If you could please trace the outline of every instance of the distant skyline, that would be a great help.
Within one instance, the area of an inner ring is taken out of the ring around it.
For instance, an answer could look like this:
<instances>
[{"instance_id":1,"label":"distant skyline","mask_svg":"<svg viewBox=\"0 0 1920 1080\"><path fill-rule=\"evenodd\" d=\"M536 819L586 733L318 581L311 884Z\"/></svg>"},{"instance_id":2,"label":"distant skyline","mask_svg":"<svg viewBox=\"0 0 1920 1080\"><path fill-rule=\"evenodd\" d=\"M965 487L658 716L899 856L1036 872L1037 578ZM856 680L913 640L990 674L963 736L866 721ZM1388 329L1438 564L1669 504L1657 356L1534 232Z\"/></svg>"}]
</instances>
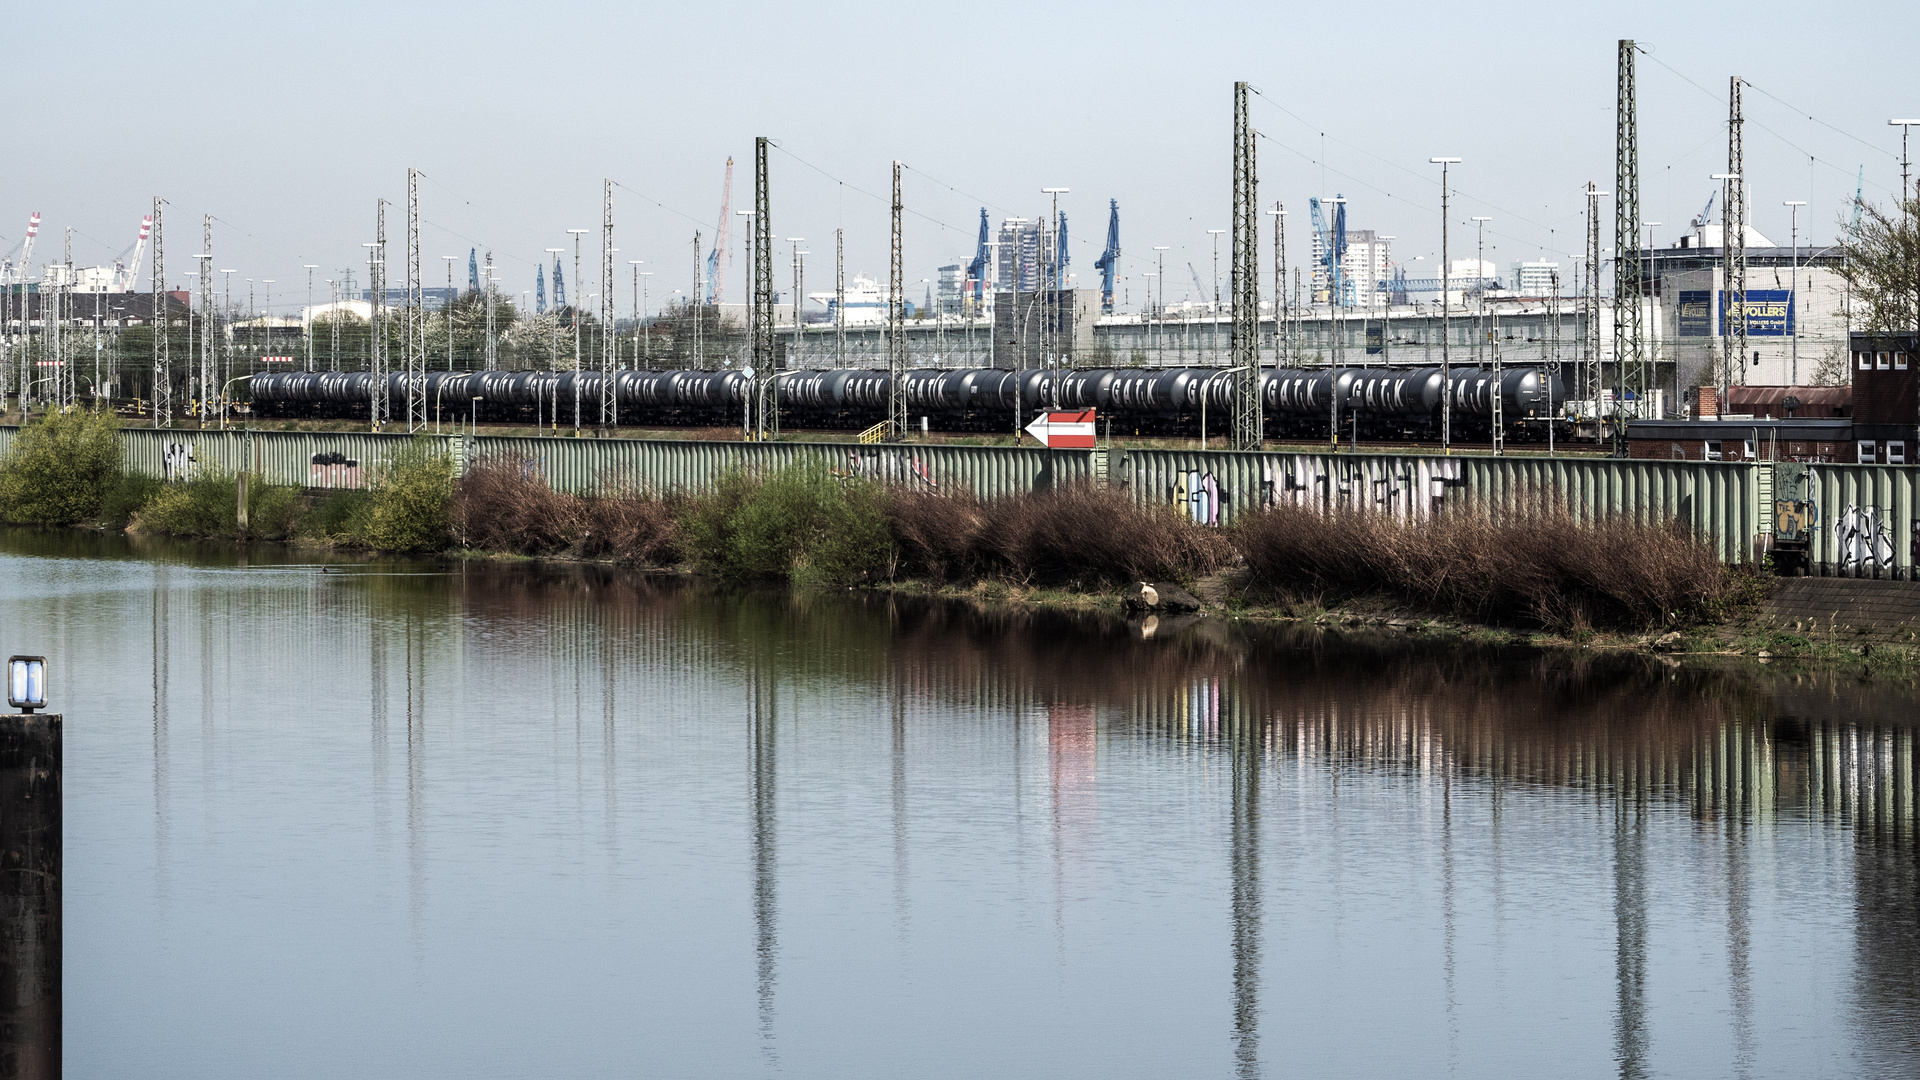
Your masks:
<instances>
[{"instance_id":1,"label":"distant skyline","mask_svg":"<svg viewBox=\"0 0 1920 1080\"><path fill-rule=\"evenodd\" d=\"M982 204L992 218L1046 215L1044 187L1065 186L1076 282L1094 287L1110 199L1119 199L1124 257L1118 299L1139 305L1158 245L1167 245L1167 301L1190 296L1189 261L1211 289L1214 228L1228 227L1232 82L1255 85L1262 209L1286 202L1289 265L1309 269L1308 196L1347 196L1350 226L1395 236L1394 258L1419 277L1440 250L1438 156L1453 156L1452 257L1473 258L1472 215L1489 215L1486 258L1498 266L1547 256L1570 266L1583 244L1583 185L1613 189L1615 39L1631 36L1653 50L1639 60L1642 208L1657 245L1670 244L1700 210L1725 167L1727 77L1745 76L1746 164L1755 227L1786 244L1789 199L1799 199L1802 242L1831 242L1865 166L1864 197L1885 204L1899 186L1900 131L1887 118L1920 115L1920 18L1893 2L1725 7L1638 3L1506 17L1459 5L1395 5L1348 16L1259 5L881 7L830 2L819 5L372 4L352 0L326 5L11 5L0 17L10 52L0 168L0 253L16 247L31 212L44 215L32 266L57 258L70 225L77 265L103 264L131 243L154 194L165 196L169 280L189 279L205 213L213 213L215 265L273 285L276 311L306 303L306 264L316 264L315 303L345 267L363 289L376 197L388 198L389 284L404 278L406 168L420 168L423 284L444 286L448 254L463 285L469 248L493 252L503 290L518 299L551 247L563 247L570 294L598 293L601 178L615 179L616 307L630 308L632 259L645 260L653 310L695 284L694 230L712 247L726 157L735 158L733 209L752 208L754 136L769 135L777 286L791 286L790 236L806 238L808 292L831 286L834 228L846 229L847 271L886 279L890 162L905 161L907 297L918 304L938 265L971 258ZM726 300L744 298L744 218L733 218ZM1271 289L1271 216L1261 215L1262 294ZM568 228L589 228L577 283ZM1612 246L1612 201L1603 208L1603 245Z\"/></svg>"}]
</instances>

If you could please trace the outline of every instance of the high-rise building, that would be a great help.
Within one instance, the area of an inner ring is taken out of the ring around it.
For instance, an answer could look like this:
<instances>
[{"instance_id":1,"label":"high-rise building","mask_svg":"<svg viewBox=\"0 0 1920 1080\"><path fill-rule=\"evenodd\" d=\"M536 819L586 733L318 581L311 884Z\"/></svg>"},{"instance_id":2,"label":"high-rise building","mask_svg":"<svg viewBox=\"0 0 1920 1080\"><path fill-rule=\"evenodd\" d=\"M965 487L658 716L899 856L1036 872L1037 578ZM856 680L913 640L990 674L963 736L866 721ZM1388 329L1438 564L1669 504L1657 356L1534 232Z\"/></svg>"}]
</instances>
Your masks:
<instances>
[{"instance_id":1,"label":"high-rise building","mask_svg":"<svg viewBox=\"0 0 1920 1080\"><path fill-rule=\"evenodd\" d=\"M1003 291L1016 288L1022 292L1040 289L1043 270L1041 263L1041 223L1021 218L1009 218L1002 222L997 242L995 288Z\"/></svg>"},{"instance_id":2,"label":"high-rise building","mask_svg":"<svg viewBox=\"0 0 1920 1080\"><path fill-rule=\"evenodd\" d=\"M1374 230L1350 230L1346 231L1346 247L1339 257L1337 269L1343 283L1341 303L1346 306L1365 308L1385 303L1391 264L1390 241L1380 238ZM1317 303L1329 302L1325 246L1317 233L1312 236L1313 294Z\"/></svg>"},{"instance_id":3,"label":"high-rise building","mask_svg":"<svg viewBox=\"0 0 1920 1080\"><path fill-rule=\"evenodd\" d=\"M935 295L935 314L958 315L963 312L963 293L966 281L966 269L964 264L957 263L939 267L937 271L937 291Z\"/></svg>"},{"instance_id":4,"label":"high-rise building","mask_svg":"<svg viewBox=\"0 0 1920 1080\"><path fill-rule=\"evenodd\" d=\"M1548 260L1528 260L1511 263L1511 290L1521 297L1550 297L1554 291L1554 276L1560 272L1559 263ZM1569 293L1564 277L1560 280L1562 294Z\"/></svg>"}]
</instances>

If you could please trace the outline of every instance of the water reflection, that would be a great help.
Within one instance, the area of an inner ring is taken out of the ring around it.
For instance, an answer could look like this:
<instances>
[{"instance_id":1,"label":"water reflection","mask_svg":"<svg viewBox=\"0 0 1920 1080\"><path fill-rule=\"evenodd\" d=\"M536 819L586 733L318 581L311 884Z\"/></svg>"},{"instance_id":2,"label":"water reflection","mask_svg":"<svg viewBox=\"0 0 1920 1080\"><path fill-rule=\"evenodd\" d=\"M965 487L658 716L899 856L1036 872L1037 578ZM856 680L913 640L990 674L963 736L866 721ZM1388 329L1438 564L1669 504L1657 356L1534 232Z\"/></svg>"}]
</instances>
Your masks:
<instances>
[{"instance_id":1,"label":"water reflection","mask_svg":"<svg viewBox=\"0 0 1920 1080\"><path fill-rule=\"evenodd\" d=\"M150 715L138 802L151 801L154 896L167 899L169 862L198 810L209 838L236 827L235 775L259 753L232 707L263 679L317 687L301 665L326 657L325 687L351 704L373 847L392 845L416 967L431 968L446 912L472 884L476 828L489 858L510 841L486 787L532 771L547 802L572 800L539 834L548 844L596 843L612 906L637 904L628 850L680 867L730 860L742 985L759 1071L819 1072L821 966L834 949L821 927L864 910L857 889L870 871L896 958L995 948L954 911L975 887L1022 911L995 932L1016 937L1028 915L1054 938L1054 994L1127 1015L1136 999L1083 981L1113 905L1159 889L1180 901L1163 934L1191 935L1210 990L1170 972L1178 998L1219 1002L1178 1053L1239 1076L1342 1071L1308 1056L1324 1042L1358 1039L1378 1017L1321 1015L1301 974L1337 985L1339 965L1375 948L1398 952L1395 986L1380 1007L1458 1071L1485 1071L1494 1005L1531 1017L1529 1002L1500 998L1544 963L1540 942L1594 936L1594 971L1566 967L1563 978L1605 987L1568 1010L1622 1078L1678 1071L1675 1055L1710 1054L1709 1073L1780 1073L1781 898L1820 899L1782 876L1785 848L1845 851L1834 894L1851 897L1852 917L1820 956L1846 954L1847 1030L1822 1051L1891 1073L1920 1059L1920 844L1911 684L1669 665L1651 657L1539 655L1206 622L1138 630L1092 614L998 611L880 599L740 593L579 568L294 563L164 551L125 570L151 630L151 674L125 689ZM1687 979L1715 989L1720 1028L1679 1037L1656 1022L1677 993L1658 973L1691 958ZM10 606L37 610L86 651L82 605L12 564ZM1025 822L1023 765L1045 719L1046 808ZM76 555L41 536L0 540L44 576ZM669 821L694 830L711 808L737 831L662 853ZM199 711L200 762L170 746L169 709ZM724 760L726 810L674 757ZM1599 916L1549 931L1556 902ZM334 702L282 696L281 707L324 715ZM313 725L275 716L280 746ZM113 587L100 591L103 627L122 609ZM515 724L485 723L510 691ZM1139 860L1166 859L1164 877L1142 882ZM717 727L739 747L706 748L701 731ZM862 777L837 799L820 795L835 778ZM1012 953L998 963L1036 976ZM174 663L199 679L169 682Z\"/></svg>"}]
</instances>

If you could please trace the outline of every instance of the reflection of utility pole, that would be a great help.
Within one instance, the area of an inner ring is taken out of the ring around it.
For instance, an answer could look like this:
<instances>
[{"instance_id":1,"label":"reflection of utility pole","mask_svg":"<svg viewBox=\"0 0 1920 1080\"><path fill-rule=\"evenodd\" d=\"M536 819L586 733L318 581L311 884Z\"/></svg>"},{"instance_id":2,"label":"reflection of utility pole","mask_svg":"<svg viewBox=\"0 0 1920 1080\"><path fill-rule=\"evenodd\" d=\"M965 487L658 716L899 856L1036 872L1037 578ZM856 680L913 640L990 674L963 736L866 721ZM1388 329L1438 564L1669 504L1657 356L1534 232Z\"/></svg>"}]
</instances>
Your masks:
<instances>
[{"instance_id":1,"label":"reflection of utility pole","mask_svg":"<svg viewBox=\"0 0 1920 1080\"><path fill-rule=\"evenodd\" d=\"M1228 743L1232 773L1231 862L1231 901L1233 1041L1238 1074L1247 1077L1260 1076L1258 1033L1262 922L1262 901L1259 850L1261 756L1257 727L1250 725L1237 731Z\"/></svg>"},{"instance_id":2,"label":"reflection of utility pole","mask_svg":"<svg viewBox=\"0 0 1920 1080\"><path fill-rule=\"evenodd\" d=\"M1644 819L1636 804L1625 795L1615 795L1613 848L1616 988L1614 1055L1621 1076L1645 1076L1644 1061L1647 1048L1645 1002L1647 924L1647 903L1644 857Z\"/></svg>"}]
</instances>

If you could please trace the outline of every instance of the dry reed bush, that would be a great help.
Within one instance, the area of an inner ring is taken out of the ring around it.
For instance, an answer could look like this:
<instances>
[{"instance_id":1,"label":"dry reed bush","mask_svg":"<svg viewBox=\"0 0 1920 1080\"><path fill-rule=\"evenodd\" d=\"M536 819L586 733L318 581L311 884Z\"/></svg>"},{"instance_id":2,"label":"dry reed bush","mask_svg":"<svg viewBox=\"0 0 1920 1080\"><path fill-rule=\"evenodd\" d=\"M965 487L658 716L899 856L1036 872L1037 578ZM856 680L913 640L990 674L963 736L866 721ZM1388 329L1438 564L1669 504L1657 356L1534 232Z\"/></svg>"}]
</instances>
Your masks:
<instances>
[{"instance_id":1,"label":"dry reed bush","mask_svg":"<svg viewBox=\"0 0 1920 1080\"><path fill-rule=\"evenodd\" d=\"M1694 621L1714 616L1736 591L1733 576L1709 548L1673 522L1652 526L1617 517L1582 523L1564 508L1535 505L1502 513L1463 507L1423 520L1403 520L1386 514L1279 507L1252 516L1235 528L1234 539L1257 581L1284 591L1348 595L1382 591L1426 608L1493 621L1525 621L1576 631L1595 625L1638 627Z\"/></svg>"},{"instance_id":2,"label":"dry reed bush","mask_svg":"<svg viewBox=\"0 0 1920 1080\"><path fill-rule=\"evenodd\" d=\"M1170 507L1140 506L1126 493L1077 484L1012 498L982 501L970 495L938 495L921 492L895 492L889 505L890 526L907 568L937 579L1003 574L1020 580L1086 584L1160 578L1191 578L1226 566L1235 558L1229 541L1215 530L1199 527Z\"/></svg>"},{"instance_id":3,"label":"dry reed bush","mask_svg":"<svg viewBox=\"0 0 1920 1080\"><path fill-rule=\"evenodd\" d=\"M466 548L531 555L571 552L582 556L653 565L671 564L681 557L676 500L656 498L639 489L621 488L599 498L582 498L554 491L529 461L499 457L471 469L457 482L452 514L454 531Z\"/></svg>"},{"instance_id":4,"label":"dry reed bush","mask_svg":"<svg viewBox=\"0 0 1920 1080\"><path fill-rule=\"evenodd\" d=\"M595 558L610 558L623 562L660 566L675 564L684 557L683 544L677 521L681 499L657 498L639 489L614 490L595 499L577 500L583 529L578 544L581 555Z\"/></svg>"},{"instance_id":5,"label":"dry reed bush","mask_svg":"<svg viewBox=\"0 0 1920 1080\"><path fill-rule=\"evenodd\" d=\"M493 458L470 469L457 482L452 514L454 531L465 547L532 555L547 554L570 548L583 530L580 500L553 491L533 463L518 458Z\"/></svg>"}]
</instances>

